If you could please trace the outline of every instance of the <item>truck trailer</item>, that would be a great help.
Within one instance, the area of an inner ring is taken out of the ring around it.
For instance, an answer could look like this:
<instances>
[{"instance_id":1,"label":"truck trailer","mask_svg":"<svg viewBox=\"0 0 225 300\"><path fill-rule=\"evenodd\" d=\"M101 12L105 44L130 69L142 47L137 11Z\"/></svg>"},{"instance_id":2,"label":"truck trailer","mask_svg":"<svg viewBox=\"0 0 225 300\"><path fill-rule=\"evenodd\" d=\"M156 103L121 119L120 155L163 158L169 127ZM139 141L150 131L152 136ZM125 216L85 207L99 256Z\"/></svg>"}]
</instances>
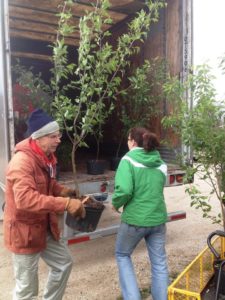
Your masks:
<instances>
[{"instance_id":1,"label":"truck trailer","mask_svg":"<svg viewBox=\"0 0 225 300\"><path fill-rule=\"evenodd\" d=\"M12 67L17 57L22 63L28 67L33 66L35 70L42 73L44 78L48 76L51 65L51 53L49 45L55 41L58 21L59 4L62 4L63 0L52 0L48 1L42 0L1 0L0 5L0 121L1 130L0 135L1 148L0 163L0 204L2 205L4 200L5 168L13 153L15 143L16 113L13 101L13 88L14 80L12 72ZM182 82L188 77L189 68L192 64L192 38L193 34L192 21L193 10L192 5L192 0L167 0L167 6L160 11L159 21L152 26L147 38L141 47L135 63L142 62L146 59L151 59L158 57L165 59L170 67L170 73L179 77ZM109 12L113 20L110 30L112 34L112 44L113 36L117 37L125 30L127 22L143 7L143 0L110 0L111 5ZM176 136L171 135L173 150L169 149L164 146L160 150L162 157L168 165L169 169L166 185L168 187L183 184L182 179L185 173L175 162L176 156L182 153L186 153L187 161L191 161L191 153ZM113 190L115 171L107 171L101 175L91 175L83 174L81 170L77 180L82 194L99 193L107 193L108 197L106 203L110 203ZM65 226L64 234L70 243L115 233L118 227L112 219L108 225L88 234L80 234ZM80 17L93 8L94 0L75 1L72 10L74 21L77 27ZM162 127L160 118L155 118L154 123L154 130L160 138L164 138L167 133ZM74 186L69 173L61 172L59 178L61 182L69 186ZM79 44L79 31L66 42L76 51ZM168 213L168 221L178 220L185 217L185 211ZM168 106L165 98L161 106L165 116L168 111ZM191 108L191 97L187 92L186 98ZM2 211L0 217L3 218Z\"/></svg>"}]
</instances>

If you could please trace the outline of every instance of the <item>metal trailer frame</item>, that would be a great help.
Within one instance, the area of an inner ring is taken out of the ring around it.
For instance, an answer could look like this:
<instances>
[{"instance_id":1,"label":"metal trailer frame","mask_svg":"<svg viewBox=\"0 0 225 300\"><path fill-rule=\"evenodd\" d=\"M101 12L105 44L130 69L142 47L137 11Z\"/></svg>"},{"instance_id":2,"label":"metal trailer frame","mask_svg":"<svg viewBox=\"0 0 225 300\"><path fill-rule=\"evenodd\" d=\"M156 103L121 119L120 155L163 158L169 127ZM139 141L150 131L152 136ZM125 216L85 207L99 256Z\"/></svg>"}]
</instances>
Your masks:
<instances>
[{"instance_id":1,"label":"metal trailer frame","mask_svg":"<svg viewBox=\"0 0 225 300\"><path fill-rule=\"evenodd\" d=\"M193 0L182 0L182 18L183 22L182 27L183 42L182 44L183 46L182 51L183 55L182 60L182 64L183 66L182 71L180 74L180 78L181 82L185 82L188 78L190 72L190 68L193 64ZM185 157L183 163L189 164L193 164L193 152L191 148L186 146L182 143L182 149L183 157ZM191 110L193 105L192 96L190 90L186 89L184 92L184 97L186 100L188 104L190 110Z\"/></svg>"},{"instance_id":2,"label":"metal trailer frame","mask_svg":"<svg viewBox=\"0 0 225 300\"><path fill-rule=\"evenodd\" d=\"M93 232L79 232L68 227L65 222L66 218L66 212L64 216L63 236L69 245L76 243L84 242L89 240L107 236L114 234L116 234L120 225L120 222L106 227L97 229ZM101 180L94 182L84 182L79 184L79 187L81 194L102 193L102 188L103 186L107 189L103 192L108 192L108 198L104 203L111 203L114 184L114 180ZM180 176L186 174L182 171L177 171L171 174L168 174L166 182L165 187L170 187L175 186L182 185L182 183L176 181L176 174L179 178ZM186 212L182 210L176 211L168 213L168 217L167 222L177 221L186 218ZM170 185L170 175L175 176L175 181ZM69 186L68 182L66 186Z\"/></svg>"},{"instance_id":3,"label":"metal trailer frame","mask_svg":"<svg viewBox=\"0 0 225 300\"><path fill-rule=\"evenodd\" d=\"M5 169L9 160L11 156L12 148L14 144L14 134L13 113L12 94L11 83L10 60L10 47L9 36L8 13L8 0L1 0L0 3L0 128L1 126L0 135L1 146L0 165L0 207L2 206L4 197L4 188L3 190L5 179ZM2 212L0 209L0 220L2 217Z\"/></svg>"},{"instance_id":4,"label":"metal trailer frame","mask_svg":"<svg viewBox=\"0 0 225 300\"><path fill-rule=\"evenodd\" d=\"M84 242L94 239L111 235L116 234L118 231L120 224L116 224L105 228L98 229L93 232L85 233L78 233L74 235L67 237L69 236L64 236L64 237L67 241L68 245ZM177 221L178 220L185 219L186 217L186 212L184 211L175 211L177 212L168 213L168 217L167 222ZM67 231L65 231L64 234L67 234Z\"/></svg>"}]
</instances>

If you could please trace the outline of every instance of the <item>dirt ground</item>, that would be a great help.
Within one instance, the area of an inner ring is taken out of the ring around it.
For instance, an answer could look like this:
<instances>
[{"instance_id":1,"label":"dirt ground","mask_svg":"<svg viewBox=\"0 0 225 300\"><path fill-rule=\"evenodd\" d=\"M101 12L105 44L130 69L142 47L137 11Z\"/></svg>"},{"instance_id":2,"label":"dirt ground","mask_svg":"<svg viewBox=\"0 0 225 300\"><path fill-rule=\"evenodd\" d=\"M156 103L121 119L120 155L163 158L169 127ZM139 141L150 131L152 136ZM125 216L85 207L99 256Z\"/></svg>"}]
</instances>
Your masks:
<instances>
[{"instance_id":1,"label":"dirt ground","mask_svg":"<svg viewBox=\"0 0 225 300\"><path fill-rule=\"evenodd\" d=\"M74 259L74 264L72 273L69 279L65 295L63 300L115 300L121 297L118 279L117 269L114 257L115 234L107 237L93 239L87 242L71 245L69 247ZM169 270L171 278L175 278L184 268L206 245L206 241L208 234L218 228L218 225L211 224L209 220L202 218L200 212L190 207L190 202L189 198L185 193L185 186L180 186L176 187L165 188L165 195L168 211L169 212L180 210L185 210L187 214L186 219L167 223L167 250ZM0 221L0 300L7 300L12 299L12 291L14 284L11 255L3 246L2 223ZM141 243L135 251L133 255L133 260L139 284L141 289L145 289L149 287L150 279L150 267L144 243ZM48 272L46 265L41 260L39 269L40 291L40 300ZM112 215L109 203L103 214L100 226L104 226L107 220L119 222L119 216ZM199 181L198 183L203 191L207 194L211 188L204 182ZM217 211L219 206L215 205ZM149 295L148 299L152 299Z\"/></svg>"}]
</instances>

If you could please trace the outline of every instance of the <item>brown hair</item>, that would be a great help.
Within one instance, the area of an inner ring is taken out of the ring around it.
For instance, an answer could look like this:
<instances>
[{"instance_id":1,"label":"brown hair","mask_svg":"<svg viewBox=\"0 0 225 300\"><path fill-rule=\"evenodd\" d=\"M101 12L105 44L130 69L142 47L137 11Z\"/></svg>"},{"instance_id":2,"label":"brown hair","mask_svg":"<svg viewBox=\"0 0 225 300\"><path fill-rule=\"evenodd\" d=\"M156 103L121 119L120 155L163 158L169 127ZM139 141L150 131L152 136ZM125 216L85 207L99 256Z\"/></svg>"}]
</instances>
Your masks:
<instances>
[{"instance_id":1,"label":"brown hair","mask_svg":"<svg viewBox=\"0 0 225 300\"><path fill-rule=\"evenodd\" d=\"M131 128L128 133L129 133L130 138L134 140L137 143L138 147L142 147L147 151L152 151L157 149L157 146L158 148L160 144L158 138L155 134L151 132L147 129L143 127L133 127L135 128Z\"/></svg>"}]
</instances>

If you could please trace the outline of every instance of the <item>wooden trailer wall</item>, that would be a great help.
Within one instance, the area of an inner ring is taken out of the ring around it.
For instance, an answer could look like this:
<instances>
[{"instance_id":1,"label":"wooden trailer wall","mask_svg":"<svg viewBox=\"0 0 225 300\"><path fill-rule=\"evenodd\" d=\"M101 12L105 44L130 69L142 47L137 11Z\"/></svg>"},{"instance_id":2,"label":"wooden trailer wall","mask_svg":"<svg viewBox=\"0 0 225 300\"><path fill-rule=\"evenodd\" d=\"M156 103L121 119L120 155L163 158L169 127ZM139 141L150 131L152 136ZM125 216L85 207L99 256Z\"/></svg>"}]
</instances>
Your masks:
<instances>
[{"instance_id":1,"label":"wooden trailer wall","mask_svg":"<svg viewBox=\"0 0 225 300\"><path fill-rule=\"evenodd\" d=\"M188 76L189 68L192 64L192 2L188 0L187 1L173 0L168 0L166 9L162 9L160 13L160 17L157 23L152 24L148 37L144 44L140 44L141 48L140 53L132 58L131 65L139 66L143 63L145 59L151 60L157 57L165 59L168 64L168 68L167 70L172 76L174 75L183 80ZM150 120L150 128L162 139L166 138L169 135L171 143L175 147L181 147L181 143L179 138L171 132L169 132L162 128L161 121L161 116L166 114L167 114L170 108L165 98L161 102L160 107L161 115ZM126 22L121 22L112 28L113 35L112 33L111 43L114 44L118 36L126 31ZM113 132L117 132L121 128L116 128ZM109 134L108 137L112 138L113 134ZM115 122L113 126L117 126Z\"/></svg>"}]
</instances>

